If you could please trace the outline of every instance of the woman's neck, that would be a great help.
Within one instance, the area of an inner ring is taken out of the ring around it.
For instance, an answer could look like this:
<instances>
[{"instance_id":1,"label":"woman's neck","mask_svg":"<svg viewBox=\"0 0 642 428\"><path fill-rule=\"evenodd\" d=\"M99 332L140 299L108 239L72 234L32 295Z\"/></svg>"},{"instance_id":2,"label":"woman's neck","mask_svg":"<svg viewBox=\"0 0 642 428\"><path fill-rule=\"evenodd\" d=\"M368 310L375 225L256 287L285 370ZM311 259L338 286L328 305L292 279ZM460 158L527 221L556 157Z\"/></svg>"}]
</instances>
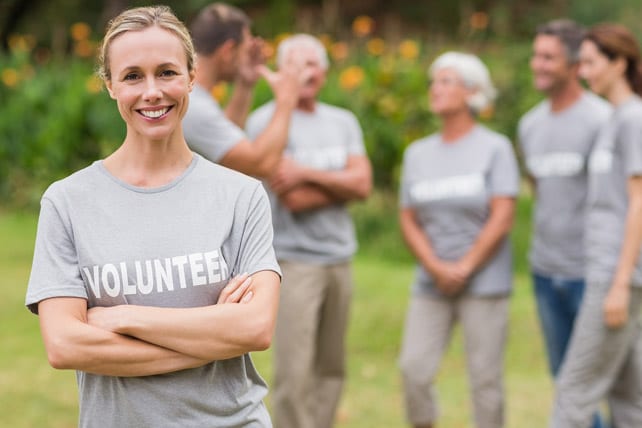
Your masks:
<instances>
[{"instance_id":1,"label":"woman's neck","mask_svg":"<svg viewBox=\"0 0 642 428\"><path fill-rule=\"evenodd\" d=\"M442 121L442 128L441 133L443 141L448 143L457 140L471 131L477 123L469 112L465 111L443 116L441 117Z\"/></svg>"},{"instance_id":2,"label":"woman's neck","mask_svg":"<svg viewBox=\"0 0 642 428\"><path fill-rule=\"evenodd\" d=\"M612 105L617 106L621 104L629 98L634 93L627 80L623 77L613 83L606 95L606 97Z\"/></svg>"},{"instance_id":3,"label":"woman's neck","mask_svg":"<svg viewBox=\"0 0 642 428\"><path fill-rule=\"evenodd\" d=\"M169 183L182 174L191 163L193 155L180 132L180 137L173 136L163 141L151 141L128 135L122 145L113 153L104 160L103 164L110 173L119 179L134 186L152 188L162 186Z\"/></svg>"}]
</instances>

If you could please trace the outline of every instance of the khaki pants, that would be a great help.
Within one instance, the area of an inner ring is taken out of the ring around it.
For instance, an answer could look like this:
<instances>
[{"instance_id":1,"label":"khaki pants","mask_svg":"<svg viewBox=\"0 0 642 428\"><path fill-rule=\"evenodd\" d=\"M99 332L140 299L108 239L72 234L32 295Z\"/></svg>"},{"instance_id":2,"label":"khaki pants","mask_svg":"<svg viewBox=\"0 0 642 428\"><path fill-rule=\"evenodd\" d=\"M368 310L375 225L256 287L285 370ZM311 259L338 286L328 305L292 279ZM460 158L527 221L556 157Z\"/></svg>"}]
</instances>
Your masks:
<instances>
[{"instance_id":1,"label":"khaki pants","mask_svg":"<svg viewBox=\"0 0 642 428\"><path fill-rule=\"evenodd\" d=\"M413 295L409 304L400 359L408 420L414 425L426 425L435 423L438 413L433 384L441 359L447 347L454 326L457 320L461 322L464 340L468 371L472 392L474 416L477 428L501 428L504 422L503 362L508 316L508 297L479 297L464 295L454 298L445 298L429 295Z\"/></svg>"},{"instance_id":2,"label":"khaki pants","mask_svg":"<svg viewBox=\"0 0 642 428\"><path fill-rule=\"evenodd\" d=\"M619 428L642 428L642 335L640 329L640 309L642 305L642 289L632 287L631 292L628 322L620 328L612 329L605 326L603 307L608 285L588 283L577 320L576 321L570 343L557 380L555 401L550 427L555 428L586 428L590 426L593 414L603 399L608 399L613 426Z\"/></svg>"},{"instance_id":3,"label":"khaki pants","mask_svg":"<svg viewBox=\"0 0 642 428\"><path fill-rule=\"evenodd\" d=\"M317 265L294 262L280 261L283 275L280 303L275 335L274 352L274 381L272 402L275 428L328 428L332 426L342 389L345 375L345 356L344 341L352 290L352 275L350 263L330 265Z\"/></svg>"}]
</instances>

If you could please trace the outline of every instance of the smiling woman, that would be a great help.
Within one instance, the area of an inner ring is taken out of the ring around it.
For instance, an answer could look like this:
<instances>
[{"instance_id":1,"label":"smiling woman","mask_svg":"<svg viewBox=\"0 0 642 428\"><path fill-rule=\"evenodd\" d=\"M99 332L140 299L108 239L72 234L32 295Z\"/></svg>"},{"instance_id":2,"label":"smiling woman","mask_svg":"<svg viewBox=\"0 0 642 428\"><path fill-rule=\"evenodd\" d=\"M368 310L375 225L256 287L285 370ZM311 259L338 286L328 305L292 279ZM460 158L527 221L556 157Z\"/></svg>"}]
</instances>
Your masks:
<instances>
[{"instance_id":1,"label":"smiling woman","mask_svg":"<svg viewBox=\"0 0 642 428\"><path fill-rule=\"evenodd\" d=\"M187 30L166 6L126 10L109 24L100 55L100 73L128 129L122 145L108 157L51 185L42 198L35 252L26 300L29 309L40 316L41 331L50 364L57 369L77 369L80 403L80 426L131 426L234 426L267 427L272 425L262 400L268 389L254 368L247 353L269 347L272 338L279 292L280 271L274 255L269 204L261 182L211 163L188 149L180 123L187 109L194 72L194 51Z\"/></svg>"}]
</instances>

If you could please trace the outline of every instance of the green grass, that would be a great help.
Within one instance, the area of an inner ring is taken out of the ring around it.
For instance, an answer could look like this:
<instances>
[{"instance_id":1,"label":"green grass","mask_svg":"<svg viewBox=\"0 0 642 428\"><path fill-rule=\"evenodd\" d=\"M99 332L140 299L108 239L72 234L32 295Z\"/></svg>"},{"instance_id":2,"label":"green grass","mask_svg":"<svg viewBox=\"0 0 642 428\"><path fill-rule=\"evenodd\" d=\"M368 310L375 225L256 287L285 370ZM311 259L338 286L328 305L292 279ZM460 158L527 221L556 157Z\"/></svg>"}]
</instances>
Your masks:
<instances>
[{"instance_id":1,"label":"green grass","mask_svg":"<svg viewBox=\"0 0 642 428\"><path fill-rule=\"evenodd\" d=\"M386 427L405 427L404 411L397 360L410 283L413 273L412 260L399 243L395 214L396 201L379 195L365 206L355 207L355 216L360 223L359 232L362 247L355 261L356 286L348 338L348 379L338 414L337 428ZM30 268L36 224L35 215L0 212L0 342L0 413L3 426L18 428L27 427L75 427L77 417L77 391L73 371L54 371L48 366L40 337L37 317L29 313L24 306L24 296ZM510 333L506 353L505 370L507 427L532 428L546 426L552 394L552 386L546 370L541 337L535 315L530 283L525 271L524 255L528 233L528 200L521 200L514 234L516 267L515 291L511 303ZM437 383L441 413L440 426L460 428L472 427L470 404L461 337L457 330L442 364ZM255 364L267 380L271 380L271 352L254 354Z\"/></svg>"}]
</instances>

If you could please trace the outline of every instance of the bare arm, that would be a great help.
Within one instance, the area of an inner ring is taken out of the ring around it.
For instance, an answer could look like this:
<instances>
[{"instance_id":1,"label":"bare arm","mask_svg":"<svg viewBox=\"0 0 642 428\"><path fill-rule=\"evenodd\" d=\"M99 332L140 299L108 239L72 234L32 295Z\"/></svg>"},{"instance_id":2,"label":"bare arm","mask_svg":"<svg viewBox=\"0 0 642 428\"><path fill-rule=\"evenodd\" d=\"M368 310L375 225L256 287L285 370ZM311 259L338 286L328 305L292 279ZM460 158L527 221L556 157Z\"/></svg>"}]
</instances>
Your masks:
<instances>
[{"instance_id":1,"label":"bare arm","mask_svg":"<svg viewBox=\"0 0 642 428\"><path fill-rule=\"evenodd\" d=\"M307 185L300 185L280 195L279 194L279 199L284 206L290 211L295 213L318 209L341 202L318 186L309 184Z\"/></svg>"},{"instance_id":2,"label":"bare arm","mask_svg":"<svg viewBox=\"0 0 642 428\"><path fill-rule=\"evenodd\" d=\"M302 184L311 184L321 188L337 201L359 200L364 199L370 194L372 187L372 171L370 163L367 157L362 155L350 155L347 160L345 168L341 170L321 170L304 167L291 160L285 158L277 171L270 179L270 187L278 194L282 194Z\"/></svg>"},{"instance_id":3,"label":"bare arm","mask_svg":"<svg viewBox=\"0 0 642 428\"><path fill-rule=\"evenodd\" d=\"M234 85L234 90L225 109L226 116L240 128L244 128L247 117L252 103L253 91L255 84L260 76L259 67L265 63L265 59L263 55L263 40L254 36L250 42L247 54L241 58L241 62Z\"/></svg>"},{"instance_id":4,"label":"bare arm","mask_svg":"<svg viewBox=\"0 0 642 428\"><path fill-rule=\"evenodd\" d=\"M471 275L485 264L495 253L499 245L506 236L510 233L514 220L515 200L513 197L492 197L490 204L490 214L487 221L477 237L473 245L462 259L457 262L464 276L467 277Z\"/></svg>"},{"instance_id":5,"label":"bare arm","mask_svg":"<svg viewBox=\"0 0 642 428\"><path fill-rule=\"evenodd\" d=\"M441 259L435 254L431 243L429 239L421 228L416 219L416 215L414 209L410 208L402 208L399 217L401 231L405 242L411 252L422 266L432 275L438 288L445 294L450 295L456 294L460 291L464 284L463 280L457 276L452 262L448 262Z\"/></svg>"},{"instance_id":6,"label":"bare arm","mask_svg":"<svg viewBox=\"0 0 642 428\"><path fill-rule=\"evenodd\" d=\"M136 339L107 331L87 323L87 315L86 300L77 298L52 298L40 302L38 306L41 332L49 362L55 369L74 369L96 374L112 376L144 376L171 372L201 366L210 361L180 353Z\"/></svg>"},{"instance_id":7,"label":"bare arm","mask_svg":"<svg viewBox=\"0 0 642 428\"><path fill-rule=\"evenodd\" d=\"M241 304L223 304L192 308L166 308L126 305L102 308L102 312L111 311L109 318L100 313L102 327L126 335L203 360L220 360L235 357L253 351L265 350L270 346L275 323L278 304L280 279L274 271L262 271L252 275L252 289L253 295L248 302Z\"/></svg>"},{"instance_id":8,"label":"bare arm","mask_svg":"<svg viewBox=\"0 0 642 428\"><path fill-rule=\"evenodd\" d=\"M624 325L628 318L628 308L630 296L631 279L639 253L642 240L642 176L629 177L628 184L628 208L622 246L615 274L604 304L605 321L608 326L614 328Z\"/></svg>"},{"instance_id":9,"label":"bare arm","mask_svg":"<svg viewBox=\"0 0 642 428\"><path fill-rule=\"evenodd\" d=\"M287 141L291 116L297 103L300 90L307 77L305 73L300 72L301 67L298 63L282 69L275 73L263 65L258 68L261 75L266 79L274 94L275 107L271 120L263 131L255 138L253 142L246 139L240 141L223 156L220 163L225 166L256 177L266 177L273 173L280 160Z\"/></svg>"}]
</instances>

